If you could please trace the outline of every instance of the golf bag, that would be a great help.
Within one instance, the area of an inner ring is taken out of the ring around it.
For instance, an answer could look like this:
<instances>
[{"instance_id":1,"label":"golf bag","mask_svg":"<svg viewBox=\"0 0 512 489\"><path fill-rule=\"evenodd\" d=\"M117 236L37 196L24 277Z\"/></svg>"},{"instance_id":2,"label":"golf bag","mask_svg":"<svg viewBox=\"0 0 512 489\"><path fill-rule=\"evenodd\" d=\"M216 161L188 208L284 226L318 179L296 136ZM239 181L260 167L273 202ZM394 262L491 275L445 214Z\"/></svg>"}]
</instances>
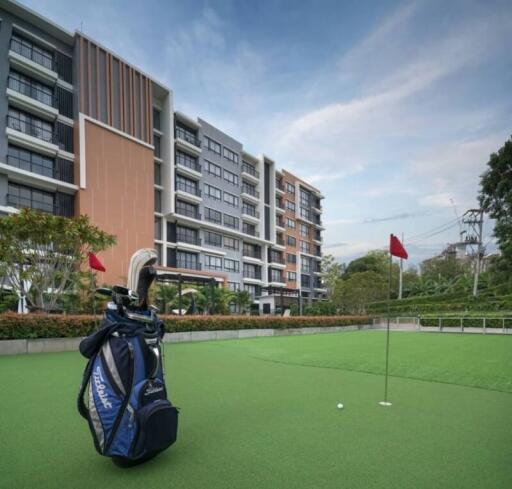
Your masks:
<instances>
[{"instance_id":1,"label":"golf bag","mask_svg":"<svg viewBox=\"0 0 512 489\"><path fill-rule=\"evenodd\" d=\"M101 288L100 292L113 298L107 307L101 329L83 340L80 345L80 352L88 359L78 397L78 411L88 422L96 450L102 455L111 457L116 464L123 466L134 465L149 459L167 448L177 440L178 409L168 401L160 345L164 332L163 322L157 318L153 310L141 307L141 298L129 289L116 285L111 291ZM148 273L146 269L141 277Z\"/></svg>"}]
</instances>

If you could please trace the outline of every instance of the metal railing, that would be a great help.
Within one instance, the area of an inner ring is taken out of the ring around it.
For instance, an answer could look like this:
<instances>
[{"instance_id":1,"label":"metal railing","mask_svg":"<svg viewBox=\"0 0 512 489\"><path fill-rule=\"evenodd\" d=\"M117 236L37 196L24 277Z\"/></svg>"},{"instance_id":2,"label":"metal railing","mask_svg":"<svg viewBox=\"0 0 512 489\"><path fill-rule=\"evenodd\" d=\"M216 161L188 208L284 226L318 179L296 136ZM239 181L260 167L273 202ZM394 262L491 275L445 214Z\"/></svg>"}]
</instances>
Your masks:
<instances>
[{"instance_id":1,"label":"metal railing","mask_svg":"<svg viewBox=\"0 0 512 489\"><path fill-rule=\"evenodd\" d=\"M12 76L9 76L8 81L8 88L9 88L19 93L27 96L42 103L51 107L55 107L55 101L53 97L53 92L50 88L46 91L38 87Z\"/></svg>"},{"instance_id":2,"label":"metal railing","mask_svg":"<svg viewBox=\"0 0 512 489\"><path fill-rule=\"evenodd\" d=\"M177 268L193 270L201 270L201 263L198 262L193 260L182 260L178 259L176 263Z\"/></svg>"},{"instance_id":3,"label":"metal railing","mask_svg":"<svg viewBox=\"0 0 512 489\"><path fill-rule=\"evenodd\" d=\"M28 59L29 59L42 66L53 71L54 71L54 62L53 58L50 54L44 53L41 49L36 46L34 46L27 42L24 42L19 39L13 37L10 41L10 49L15 52Z\"/></svg>"},{"instance_id":4,"label":"metal railing","mask_svg":"<svg viewBox=\"0 0 512 489\"><path fill-rule=\"evenodd\" d=\"M242 213L259 219L260 215L260 214L258 211L251 207L245 205L243 206L242 207Z\"/></svg>"},{"instance_id":5,"label":"metal railing","mask_svg":"<svg viewBox=\"0 0 512 489\"><path fill-rule=\"evenodd\" d=\"M44 176L70 183L74 183L74 167L73 162L66 160L60 158L56 160L47 160L52 166L46 166L40 163L34 161L16 157L12 155L7 155L7 164L12 166Z\"/></svg>"},{"instance_id":6,"label":"metal railing","mask_svg":"<svg viewBox=\"0 0 512 489\"><path fill-rule=\"evenodd\" d=\"M243 277L245 278L249 278L254 279L261 280L261 271L251 270L244 269L243 272Z\"/></svg>"},{"instance_id":7,"label":"metal railing","mask_svg":"<svg viewBox=\"0 0 512 489\"><path fill-rule=\"evenodd\" d=\"M261 259L262 256L261 251L262 250L256 250L244 247L243 250L243 256L257 259Z\"/></svg>"},{"instance_id":8,"label":"metal railing","mask_svg":"<svg viewBox=\"0 0 512 489\"><path fill-rule=\"evenodd\" d=\"M196 196L201 197L201 190L194 185L185 183L185 182L180 181L176 181L176 190L180 190Z\"/></svg>"},{"instance_id":9,"label":"metal railing","mask_svg":"<svg viewBox=\"0 0 512 489\"><path fill-rule=\"evenodd\" d=\"M285 264L285 260L284 257L277 255L270 254L269 257L269 262L273 263L284 264Z\"/></svg>"},{"instance_id":10,"label":"metal railing","mask_svg":"<svg viewBox=\"0 0 512 489\"><path fill-rule=\"evenodd\" d=\"M195 158L189 157L188 156L181 153L177 152L176 157L176 164L179 165L184 166L193 170L197 172L201 173L201 166L197 161Z\"/></svg>"},{"instance_id":11,"label":"metal railing","mask_svg":"<svg viewBox=\"0 0 512 489\"><path fill-rule=\"evenodd\" d=\"M259 198L259 192L253 187L246 184L243 184L242 187L242 193L245 193L254 197Z\"/></svg>"},{"instance_id":12,"label":"metal railing","mask_svg":"<svg viewBox=\"0 0 512 489\"><path fill-rule=\"evenodd\" d=\"M257 237L259 236L259 232L256 231L253 227L249 227L245 225L245 222L243 228L242 226L242 231L243 233L251 236Z\"/></svg>"},{"instance_id":13,"label":"metal railing","mask_svg":"<svg viewBox=\"0 0 512 489\"><path fill-rule=\"evenodd\" d=\"M14 207L19 208L27 208L39 210L45 212L52 214L56 214L56 207L54 203L50 203L26 197L21 197L17 195L7 194L7 204Z\"/></svg>"},{"instance_id":14,"label":"metal railing","mask_svg":"<svg viewBox=\"0 0 512 489\"><path fill-rule=\"evenodd\" d=\"M36 124L31 120L24 120L12 115L7 115L7 127L19 131L23 133L37 138L49 143L57 144L57 137L53 130L48 129Z\"/></svg>"},{"instance_id":15,"label":"metal railing","mask_svg":"<svg viewBox=\"0 0 512 489\"><path fill-rule=\"evenodd\" d=\"M183 140L194 145L195 146L199 148L201 147L201 142L199 138L197 138L197 136L191 132L179 126L176 126L175 131L175 137Z\"/></svg>"},{"instance_id":16,"label":"metal railing","mask_svg":"<svg viewBox=\"0 0 512 489\"><path fill-rule=\"evenodd\" d=\"M177 214L196 219L200 220L201 219L201 215L197 210L193 210L185 207L176 206L176 212Z\"/></svg>"},{"instance_id":17,"label":"metal railing","mask_svg":"<svg viewBox=\"0 0 512 489\"><path fill-rule=\"evenodd\" d=\"M244 162L242 164L242 172L244 172L253 176L257 178L259 178L259 173L255 168L248 164Z\"/></svg>"},{"instance_id":18,"label":"metal railing","mask_svg":"<svg viewBox=\"0 0 512 489\"><path fill-rule=\"evenodd\" d=\"M176 239L177 242L180 242L201 246L201 238L197 236L191 236L186 233L181 232L177 232Z\"/></svg>"},{"instance_id":19,"label":"metal railing","mask_svg":"<svg viewBox=\"0 0 512 489\"><path fill-rule=\"evenodd\" d=\"M282 190L281 191L285 192L285 188L283 183L277 180L276 181L275 183L276 189Z\"/></svg>"}]
</instances>

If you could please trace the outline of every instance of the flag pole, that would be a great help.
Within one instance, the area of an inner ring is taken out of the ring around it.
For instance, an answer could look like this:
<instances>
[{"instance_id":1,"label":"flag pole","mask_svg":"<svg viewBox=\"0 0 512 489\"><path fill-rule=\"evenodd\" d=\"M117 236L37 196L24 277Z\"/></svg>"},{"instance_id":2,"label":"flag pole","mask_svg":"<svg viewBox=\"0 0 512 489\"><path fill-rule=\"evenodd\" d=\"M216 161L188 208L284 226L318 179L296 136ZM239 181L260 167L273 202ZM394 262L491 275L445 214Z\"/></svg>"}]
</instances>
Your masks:
<instances>
[{"instance_id":1,"label":"flag pole","mask_svg":"<svg viewBox=\"0 0 512 489\"><path fill-rule=\"evenodd\" d=\"M388 396L388 378L389 356L389 349L390 327L390 312L391 294L392 272L392 254L390 249L389 254L389 268L388 287L387 310L386 340L386 350L385 373L384 400L378 403L382 406L390 406L393 404L388 401L387 394ZM392 239L393 235L391 234L390 238Z\"/></svg>"}]
</instances>

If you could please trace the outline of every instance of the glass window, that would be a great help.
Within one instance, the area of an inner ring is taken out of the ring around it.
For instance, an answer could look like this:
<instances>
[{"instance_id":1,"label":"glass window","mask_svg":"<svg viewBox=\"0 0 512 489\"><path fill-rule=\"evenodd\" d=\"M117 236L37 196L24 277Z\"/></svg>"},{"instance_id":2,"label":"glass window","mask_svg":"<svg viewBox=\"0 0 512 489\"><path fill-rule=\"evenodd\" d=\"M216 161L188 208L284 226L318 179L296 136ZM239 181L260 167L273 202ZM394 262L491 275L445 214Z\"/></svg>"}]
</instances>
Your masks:
<instances>
[{"instance_id":1,"label":"glass window","mask_svg":"<svg viewBox=\"0 0 512 489\"><path fill-rule=\"evenodd\" d=\"M239 158L238 154L232 151L228 148L224 147L223 150L223 156L227 159L231 161L236 164L240 163L239 162Z\"/></svg>"},{"instance_id":2,"label":"glass window","mask_svg":"<svg viewBox=\"0 0 512 489\"><path fill-rule=\"evenodd\" d=\"M154 194L154 204L155 212L156 212L160 213L162 210L162 206L161 191L157 189L155 189Z\"/></svg>"},{"instance_id":3,"label":"glass window","mask_svg":"<svg viewBox=\"0 0 512 489\"><path fill-rule=\"evenodd\" d=\"M161 175L161 167L160 163L155 162L154 165L154 184L156 185L160 185L162 184Z\"/></svg>"},{"instance_id":4,"label":"glass window","mask_svg":"<svg viewBox=\"0 0 512 489\"><path fill-rule=\"evenodd\" d=\"M213 163L207 160L205 160L205 164L204 166L207 173L216 177L221 178L222 176L222 169L220 166Z\"/></svg>"},{"instance_id":5,"label":"glass window","mask_svg":"<svg viewBox=\"0 0 512 489\"><path fill-rule=\"evenodd\" d=\"M213 222L217 224L222 224L222 213L213 209L205 207L204 209L205 213L205 219L208 221Z\"/></svg>"},{"instance_id":6,"label":"glass window","mask_svg":"<svg viewBox=\"0 0 512 489\"><path fill-rule=\"evenodd\" d=\"M189 269L196 270L200 270L199 256L198 254L189 252L181 251L177 251L177 268Z\"/></svg>"},{"instance_id":7,"label":"glass window","mask_svg":"<svg viewBox=\"0 0 512 489\"><path fill-rule=\"evenodd\" d=\"M286 209L290 210L294 212L295 212L296 208L296 206L294 202L289 200L286 200Z\"/></svg>"},{"instance_id":8,"label":"glass window","mask_svg":"<svg viewBox=\"0 0 512 489\"><path fill-rule=\"evenodd\" d=\"M220 257L211 255L204 255L204 265L206 269L217 270L222 270L222 260Z\"/></svg>"},{"instance_id":9,"label":"glass window","mask_svg":"<svg viewBox=\"0 0 512 489\"><path fill-rule=\"evenodd\" d=\"M296 238L292 236L288 235L287 236L287 244L290 246L295 247L296 245Z\"/></svg>"},{"instance_id":10,"label":"glass window","mask_svg":"<svg viewBox=\"0 0 512 489\"><path fill-rule=\"evenodd\" d=\"M238 273L240 270L239 264L240 265L239 261L234 260L226 258L224 260L224 269L229 272L234 272Z\"/></svg>"},{"instance_id":11,"label":"glass window","mask_svg":"<svg viewBox=\"0 0 512 489\"><path fill-rule=\"evenodd\" d=\"M222 200L222 191L218 188L210 185L206 183L204 183L204 189L205 195L209 197L214 200L218 200L218 201Z\"/></svg>"},{"instance_id":12,"label":"glass window","mask_svg":"<svg viewBox=\"0 0 512 489\"><path fill-rule=\"evenodd\" d=\"M295 282L296 280L296 272L290 271L288 271L287 274L287 280L290 281Z\"/></svg>"},{"instance_id":13,"label":"glass window","mask_svg":"<svg viewBox=\"0 0 512 489\"><path fill-rule=\"evenodd\" d=\"M224 225L231 228L235 229L239 229L239 218L237 217L226 214L224 214Z\"/></svg>"},{"instance_id":14,"label":"glass window","mask_svg":"<svg viewBox=\"0 0 512 489\"><path fill-rule=\"evenodd\" d=\"M221 155L221 145L212 139L206 136L204 136L206 148L215 153L219 155Z\"/></svg>"},{"instance_id":15,"label":"glass window","mask_svg":"<svg viewBox=\"0 0 512 489\"><path fill-rule=\"evenodd\" d=\"M157 108L153 108L153 125L154 129L159 130L161 130L161 113Z\"/></svg>"},{"instance_id":16,"label":"glass window","mask_svg":"<svg viewBox=\"0 0 512 489\"><path fill-rule=\"evenodd\" d=\"M155 157L160 158L161 158L161 140L160 136L156 135L153 135L154 147L154 153Z\"/></svg>"},{"instance_id":17,"label":"glass window","mask_svg":"<svg viewBox=\"0 0 512 489\"><path fill-rule=\"evenodd\" d=\"M187 167L191 169L196 171L200 171L200 169L196 158L188 154L184 153L180 151L176 151L176 164Z\"/></svg>"},{"instance_id":18,"label":"glass window","mask_svg":"<svg viewBox=\"0 0 512 489\"><path fill-rule=\"evenodd\" d=\"M305 224L301 223L300 226L300 233L301 237L308 237L309 231L309 227Z\"/></svg>"},{"instance_id":19,"label":"glass window","mask_svg":"<svg viewBox=\"0 0 512 489\"><path fill-rule=\"evenodd\" d=\"M286 193L287 192L293 194L295 194L295 185L289 182L285 182Z\"/></svg>"},{"instance_id":20,"label":"glass window","mask_svg":"<svg viewBox=\"0 0 512 489\"><path fill-rule=\"evenodd\" d=\"M309 253L309 243L305 241L301 240L300 243L300 249L302 253Z\"/></svg>"},{"instance_id":21,"label":"glass window","mask_svg":"<svg viewBox=\"0 0 512 489\"><path fill-rule=\"evenodd\" d=\"M234 250L236 251L239 250L239 240L235 238L227 236L224 236L224 248Z\"/></svg>"},{"instance_id":22,"label":"glass window","mask_svg":"<svg viewBox=\"0 0 512 489\"><path fill-rule=\"evenodd\" d=\"M239 198L236 196L230 193L226 192L224 192L224 202L225 202L229 205L233 206L234 207L238 207L239 205Z\"/></svg>"},{"instance_id":23,"label":"glass window","mask_svg":"<svg viewBox=\"0 0 512 489\"><path fill-rule=\"evenodd\" d=\"M297 258L295 254L289 253L287 253L287 262L290 263L295 264L297 262Z\"/></svg>"},{"instance_id":24,"label":"glass window","mask_svg":"<svg viewBox=\"0 0 512 489\"><path fill-rule=\"evenodd\" d=\"M233 291L231 292L236 292L240 290L240 283L236 282L229 282L228 280L228 290Z\"/></svg>"},{"instance_id":25,"label":"glass window","mask_svg":"<svg viewBox=\"0 0 512 489\"><path fill-rule=\"evenodd\" d=\"M204 231L204 236L205 244L212 246L221 247L222 247L222 235L214 232L208 231Z\"/></svg>"},{"instance_id":26,"label":"glass window","mask_svg":"<svg viewBox=\"0 0 512 489\"><path fill-rule=\"evenodd\" d=\"M286 226L291 229L295 229L296 225L296 224L295 220L288 218L286 220Z\"/></svg>"},{"instance_id":27,"label":"glass window","mask_svg":"<svg viewBox=\"0 0 512 489\"><path fill-rule=\"evenodd\" d=\"M154 224L155 228L154 231L154 239L158 240L162 240L162 221L161 217L155 216L154 220Z\"/></svg>"},{"instance_id":28,"label":"glass window","mask_svg":"<svg viewBox=\"0 0 512 489\"><path fill-rule=\"evenodd\" d=\"M196 245L200 245L200 241L198 235L198 230L194 228L190 228L183 226L176 226L176 242L183 242Z\"/></svg>"},{"instance_id":29,"label":"glass window","mask_svg":"<svg viewBox=\"0 0 512 489\"><path fill-rule=\"evenodd\" d=\"M271 281L274 282L278 282L278 283L282 282L282 274L280 270L272 269L271 270Z\"/></svg>"},{"instance_id":30,"label":"glass window","mask_svg":"<svg viewBox=\"0 0 512 489\"><path fill-rule=\"evenodd\" d=\"M239 176L229 171L224 169L224 180L225 180L230 183L237 186L239 185Z\"/></svg>"},{"instance_id":31,"label":"glass window","mask_svg":"<svg viewBox=\"0 0 512 489\"><path fill-rule=\"evenodd\" d=\"M195 219L199 218L198 214L198 210L197 206L187 202L179 200L176 200L176 213L179 214L187 216Z\"/></svg>"}]
</instances>

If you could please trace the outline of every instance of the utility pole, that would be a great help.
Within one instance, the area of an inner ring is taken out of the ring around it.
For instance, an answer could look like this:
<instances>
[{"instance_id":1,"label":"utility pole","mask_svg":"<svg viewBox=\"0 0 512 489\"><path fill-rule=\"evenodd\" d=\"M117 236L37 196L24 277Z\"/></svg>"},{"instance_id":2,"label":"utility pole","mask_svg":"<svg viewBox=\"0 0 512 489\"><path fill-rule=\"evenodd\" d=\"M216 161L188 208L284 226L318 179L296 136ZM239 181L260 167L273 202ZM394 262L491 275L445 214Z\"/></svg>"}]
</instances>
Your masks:
<instances>
[{"instance_id":1,"label":"utility pole","mask_svg":"<svg viewBox=\"0 0 512 489\"><path fill-rule=\"evenodd\" d=\"M470 209L462 216L462 223L466 225L466 234L465 243L473 249L472 254L474 257L474 273L473 296L477 296L478 292L478 285L481 263L481 256L483 252L482 242L483 236L483 209Z\"/></svg>"},{"instance_id":2,"label":"utility pole","mask_svg":"<svg viewBox=\"0 0 512 489\"><path fill-rule=\"evenodd\" d=\"M399 279L399 290L398 299L400 300L402 299L403 289L403 260L404 259L400 258L400 262ZM402 244L404 244L404 233L402 233Z\"/></svg>"}]
</instances>

